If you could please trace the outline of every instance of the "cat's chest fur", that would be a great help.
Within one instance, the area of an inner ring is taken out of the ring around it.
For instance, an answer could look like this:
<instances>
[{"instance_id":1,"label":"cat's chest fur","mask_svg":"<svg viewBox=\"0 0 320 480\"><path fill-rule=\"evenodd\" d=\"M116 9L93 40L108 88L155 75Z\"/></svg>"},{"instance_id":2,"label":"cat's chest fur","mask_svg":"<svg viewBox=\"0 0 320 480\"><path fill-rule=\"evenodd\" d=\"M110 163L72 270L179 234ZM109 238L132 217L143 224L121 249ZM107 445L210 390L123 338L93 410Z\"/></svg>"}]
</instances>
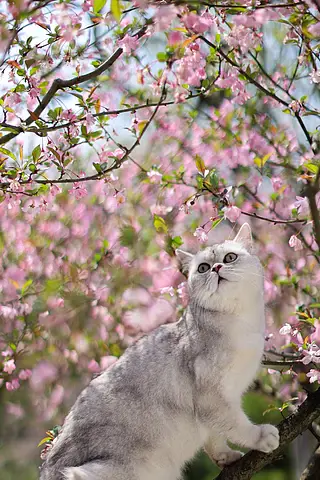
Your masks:
<instances>
[{"instance_id":1,"label":"cat's chest fur","mask_svg":"<svg viewBox=\"0 0 320 480\"><path fill-rule=\"evenodd\" d=\"M227 398L230 399L239 398L250 385L259 369L264 346L263 323L259 324L259 317L255 323L240 321L230 328L228 339L228 353L225 359L224 378L222 382L222 388Z\"/></svg>"}]
</instances>

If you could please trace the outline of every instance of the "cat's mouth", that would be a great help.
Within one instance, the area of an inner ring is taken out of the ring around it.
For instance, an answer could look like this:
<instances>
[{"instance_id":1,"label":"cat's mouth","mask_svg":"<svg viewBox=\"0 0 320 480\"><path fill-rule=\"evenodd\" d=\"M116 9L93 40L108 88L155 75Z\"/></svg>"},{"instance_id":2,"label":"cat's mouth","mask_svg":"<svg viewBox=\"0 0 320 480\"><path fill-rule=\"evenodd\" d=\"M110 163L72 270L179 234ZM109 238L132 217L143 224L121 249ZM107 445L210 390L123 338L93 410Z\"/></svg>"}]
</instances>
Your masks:
<instances>
[{"instance_id":1,"label":"cat's mouth","mask_svg":"<svg viewBox=\"0 0 320 480\"><path fill-rule=\"evenodd\" d=\"M218 285L223 281L227 281L227 280L219 275L218 276Z\"/></svg>"}]
</instances>

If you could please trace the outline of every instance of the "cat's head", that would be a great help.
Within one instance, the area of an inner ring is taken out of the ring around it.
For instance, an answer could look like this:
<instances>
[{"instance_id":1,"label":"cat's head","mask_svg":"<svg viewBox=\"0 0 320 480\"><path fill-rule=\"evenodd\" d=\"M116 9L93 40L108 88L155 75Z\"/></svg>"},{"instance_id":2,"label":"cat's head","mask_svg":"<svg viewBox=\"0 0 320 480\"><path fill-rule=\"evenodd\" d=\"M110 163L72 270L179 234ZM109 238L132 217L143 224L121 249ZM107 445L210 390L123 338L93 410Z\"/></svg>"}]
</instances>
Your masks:
<instances>
[{"instance_id":1,"label":"cat's head","mask_svg":"<svg viewBox=\"0 0 320 480\"><path fill-rule=\"evenodd\" d=\"M223 243L210 246L194 255L179 249L176 252L182 271L188 274L188 282L190 299L206 309L229 312L233 312L242 307L246 309L247 304L263 297L263 271L259 260L253 253L252 237L250 226L245 223L233 240L227 240Z\"/></svg>"}]
</instances>

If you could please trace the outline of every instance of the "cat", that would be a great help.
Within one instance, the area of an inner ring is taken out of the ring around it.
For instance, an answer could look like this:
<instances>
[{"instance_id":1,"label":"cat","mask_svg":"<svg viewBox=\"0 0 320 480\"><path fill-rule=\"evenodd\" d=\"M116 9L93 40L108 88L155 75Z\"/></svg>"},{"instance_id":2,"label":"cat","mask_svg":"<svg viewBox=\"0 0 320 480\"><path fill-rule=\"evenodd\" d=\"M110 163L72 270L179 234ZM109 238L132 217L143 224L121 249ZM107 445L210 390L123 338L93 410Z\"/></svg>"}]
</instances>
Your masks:
<instances>
[{"instance_id":1,"label":"cat","mask_svg":"<svg viewBox=\"0 0 320 480\"><path fill-rule=\"evenodd\" d=\"M180 250L175 251L184 271L188 273L189 304L178 323L163 325L131 346L113 366L94 379L80 395L67 417L61 431L47 455L41 468L40 480L176 480L181 478L183 466L202 448L222 468L240 458L242 454L230 448L227 442L268 453L279 446L278 429L272 425L253 425L241 409L241 397L254 378L259 368L264 346L264 327L263 270L258 258L253 254L251 230L248 224L244 224L234 240L211 246L194 255Z\"/></svg>"}]
</instances>

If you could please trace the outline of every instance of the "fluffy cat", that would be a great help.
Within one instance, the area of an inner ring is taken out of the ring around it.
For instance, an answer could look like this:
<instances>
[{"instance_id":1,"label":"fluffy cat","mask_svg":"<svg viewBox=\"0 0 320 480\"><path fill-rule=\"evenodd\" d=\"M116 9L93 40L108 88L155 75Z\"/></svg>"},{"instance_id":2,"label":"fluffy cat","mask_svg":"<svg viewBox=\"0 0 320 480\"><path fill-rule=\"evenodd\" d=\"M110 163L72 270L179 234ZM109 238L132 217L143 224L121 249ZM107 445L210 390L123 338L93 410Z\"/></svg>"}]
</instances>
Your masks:
<instances>
[{"instance_id":1,"label":"fluffy cat","mask_svg":"<svg viewBox=\"0 0 320 480\"><path fill-rule=\"evenodd\" d=\"M128 349L116 364L93 380L80 395L66 419L62 430L48 454L41 469L40 480L176 480L181 478L182 467L202 448L222 468L243 455L228 446L227 441L252 449L269 452L279 447L278 429L271 425L253 425L241 409L241 396L253 380L260 365L264 343L264 326L263 271L258 258L253 255L250 225L244 224L234 240L210 247L194 255L178 250L176 254L188 272L189 304L181 320L174 324L163 325Z\"/></svg>"}]
</instances>

